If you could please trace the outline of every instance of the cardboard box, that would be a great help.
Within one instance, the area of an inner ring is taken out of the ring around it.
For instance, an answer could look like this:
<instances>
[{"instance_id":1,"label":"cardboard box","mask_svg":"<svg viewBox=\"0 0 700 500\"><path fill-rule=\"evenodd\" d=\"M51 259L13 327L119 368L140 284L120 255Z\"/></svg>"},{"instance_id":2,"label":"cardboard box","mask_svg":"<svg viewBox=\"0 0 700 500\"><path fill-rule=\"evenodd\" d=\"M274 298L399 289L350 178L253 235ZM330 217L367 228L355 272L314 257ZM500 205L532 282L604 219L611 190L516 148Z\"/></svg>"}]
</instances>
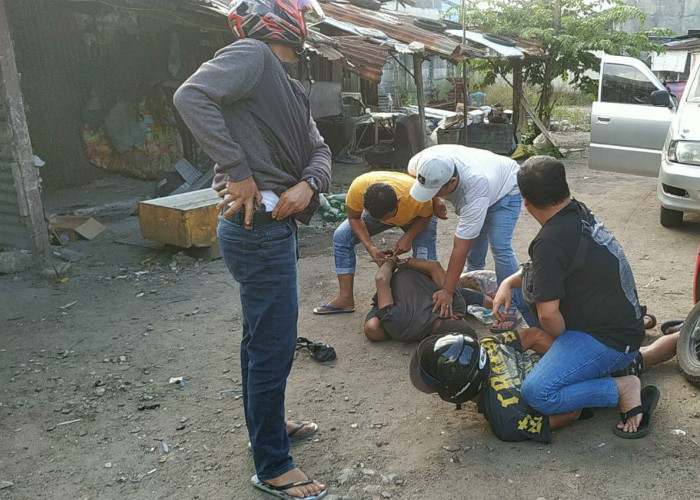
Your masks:
<instances>
[{"instance_id":1,"label":"cardboard box","mask_svg":"<svg viewBox=\"0 0 700 500\"><path fill-rule=\"evenodd\" d=\"M88 240L92 240L107 228L92 217L76 216L70 216L64 215L51 218L50 223L50 230L55 236L61 244L76 240L78 236Z\"/></svg>"},{"instance_id":2,"label":"cardboard box","mask_svg":"<svg viewBox=\"0 0 700 500\"><path fill-rule=\"evenodd\" d=\"M139 202L139 217L141 232L145 238L167 244L183 248L200 247L209 247L217 244L216 231L218 213L216 206L220 200L214 190L208 188L202 190Z\"/></svg>"}]
</instances>

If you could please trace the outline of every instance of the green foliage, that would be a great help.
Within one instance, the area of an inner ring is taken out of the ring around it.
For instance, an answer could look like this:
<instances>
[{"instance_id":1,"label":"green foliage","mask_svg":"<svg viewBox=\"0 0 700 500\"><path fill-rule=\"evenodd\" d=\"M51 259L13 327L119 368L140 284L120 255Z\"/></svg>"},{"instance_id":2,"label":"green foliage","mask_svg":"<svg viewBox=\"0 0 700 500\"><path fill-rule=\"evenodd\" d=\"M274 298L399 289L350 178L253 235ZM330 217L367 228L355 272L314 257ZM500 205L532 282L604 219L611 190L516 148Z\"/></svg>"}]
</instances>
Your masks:
<instances>
[{"instance_id":1,"label":"green foliage","mask_svg":"<svg viewBox=\"0 0 700 500\"><path fill-rule=\"evenodd\" d=\"M628 55L637 57L647 52L662 52L663 47L650 41L650 35L668 35L670 31L655 28L635 33L628 33L614 28L629 20L637 20L644 26L646 17L638 8L624 4L622 0L605 0L601 2L582 0L468 0L465 15L467 25L477 27L487 32L520 37L538 42L542 45L543 54L542 58L526 58L523 62L523 75L526 83L537 88L536 111L542 122L547 123L557 100L553 83L558 78L570 83L583 94L596 94L597 82L584 74L589 70L596 70L600 64L598 58L589 52L599 50L612 55ZM484 73L484 84L492 84L498 75L508 75L513 69L508 61L500 59L472 61L473 67ZM452 7L448 12L448 16L461 16L461 7Z\"/></svg>"}]
</instances>

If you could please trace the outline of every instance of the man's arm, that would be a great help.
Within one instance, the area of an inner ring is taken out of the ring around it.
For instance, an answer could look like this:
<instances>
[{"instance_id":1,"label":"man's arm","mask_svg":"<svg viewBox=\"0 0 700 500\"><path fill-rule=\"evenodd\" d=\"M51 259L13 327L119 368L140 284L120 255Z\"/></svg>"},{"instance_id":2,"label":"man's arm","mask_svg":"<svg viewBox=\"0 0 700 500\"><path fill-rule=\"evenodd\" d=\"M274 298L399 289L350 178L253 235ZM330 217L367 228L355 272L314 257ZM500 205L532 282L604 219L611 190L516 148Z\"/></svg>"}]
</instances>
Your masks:
<instances>
[{"instance_id":1,"label":"man's arm","mask_svg":"<svg viewBox=\"0 0 700 500\"><path fill-rule=\"evenodd\" d=\"M309 136L314 146L314 151L307 165L302 172L301 179L305 180L312 177L318 185L319 192L326 192L330 189L331 175L331 153L329 148L324 141L318 130L314 120L310 116L309 121Z\"/></svg>"},{"instance_id":2,"label":"man's arm","mask_svg":"<svg viewBox=\"0 0 700 500\"><path fill-rule=\"evenodd\" d=\"M219 50L213 59L203 64L175 93L173 101L184 122L204 151L228 174L229 182L239 182L252 175L243 150L240 145L234 142L226 125L221 109L225 105L246 99L262 77L264 65L263 47L255 45L242 45L234 44Z\"/></svg>"},{"instance_id":3,"label":"man's arm","mask_svg":"<svg viewBox=\"0 0 700 500\"><path fill-rule=\"evenodd\" d=\"M440 317L446 317L451 315L452 298L458 284L460 276L464 267L468 253L474 239L462 239L455 236L453 245L453 249L449 260L448 267L442 289L435 293L433 297L434 305L433 312L440 310Z\"/></svg>"},{"instance_id":4,"label":"man's arm","mask_svg":"<svg viewBox=\"0 0 700 500\"><path fill-rule=\"evenodd\" d=\"M553 337L558 337L565 329L565 321L559 309L559 299L545 302L540 302L536 303L540 323L542 327L547 333Z\"/></svg>"},{"instance_id":5,"label":"man's arm","mask_svg":"<svg viewBox=\"0 0 700 500\"><path fill-rule=\"evenodd\" d=\"M512 289L522 287L522 268L519 268L515 273L504 280L499 287L493 300L492 308L494 315L498 321L503 321L504 315L500 313L502 307L504 311L509 311L511 306L512 294Z\"/></svg>"},{"instance_id":6,"label":"man's arm","mask_svg":"<svg viewBox=\"0 0 700 500\"><path fill-rule=\"evenodd\" d=\"M348 221L354 233L366 249L374 261L380 266L384 260L384 255L381 250L373 245L369 232L364 222L361 217L362 212L354 210L347 206L347 211Z\"/></svg>"},{"instance_id":7,"label":"man's arm","mask_svg":"<svg viewBox=\"0 0 700 500\"><path fill-rule=\"evenodd\" d=\"M446 274L444 269L438 261L432 261L423 259L409 258L406 262L405 266L410 269L417 271L430 276L433 281L438 287L442 288Z\"/></svg>"},{"instance_id":8,"label":"man's arm","mask_svg":"<svg viewBox=\"0 0 700 500\"><path fill-rule=\"evenodd\" d=\"M393 273L393 267L395 260L393 259L385 260L379 268L375 276L375 281L377 292L377 305L379 309L381 309L394 304L393 296L391 290L391 280Z\"/></svg>"},{"instance_id":9,"label":"man's arm","mask_svg":"<svg viewBox=\"0 0 700 500\"><path fill-rule=\"evenodd\" d=\"M410 228L397 242L394 249L394 254L398 256L411 250L413 239L427 227L431 220L432 215L425 217L416 217L411 224Z\"/></svg>"}]
</instances>

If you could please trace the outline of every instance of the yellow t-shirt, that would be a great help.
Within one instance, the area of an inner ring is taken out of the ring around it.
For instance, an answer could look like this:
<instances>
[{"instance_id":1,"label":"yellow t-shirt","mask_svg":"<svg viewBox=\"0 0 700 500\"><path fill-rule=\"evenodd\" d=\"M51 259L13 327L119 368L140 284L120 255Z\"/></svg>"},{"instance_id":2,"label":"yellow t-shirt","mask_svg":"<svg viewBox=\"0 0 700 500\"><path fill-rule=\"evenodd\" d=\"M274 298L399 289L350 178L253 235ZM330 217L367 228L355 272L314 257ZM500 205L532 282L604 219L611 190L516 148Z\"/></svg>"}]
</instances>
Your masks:
<instances>
[{"instance_id":1,"label":"yellow t-shirt","mask_svg":"<svg viewBox=\"0 0 700 500\"><path fill-rule=\"evenodd\" d=\"M357 177L351 184L346 197L346 204L348 208L358 212L363 211L363 196L370 184L381 183L389 184L394 190L399 198L397 215L382 222L389 225L404 226L410 223L417 217L427 217L433 214L432 200L424 203L419 202L412 198L409 193L415 179L407 173L383 171L367 173Z\"/></svg>"}]
</instances>

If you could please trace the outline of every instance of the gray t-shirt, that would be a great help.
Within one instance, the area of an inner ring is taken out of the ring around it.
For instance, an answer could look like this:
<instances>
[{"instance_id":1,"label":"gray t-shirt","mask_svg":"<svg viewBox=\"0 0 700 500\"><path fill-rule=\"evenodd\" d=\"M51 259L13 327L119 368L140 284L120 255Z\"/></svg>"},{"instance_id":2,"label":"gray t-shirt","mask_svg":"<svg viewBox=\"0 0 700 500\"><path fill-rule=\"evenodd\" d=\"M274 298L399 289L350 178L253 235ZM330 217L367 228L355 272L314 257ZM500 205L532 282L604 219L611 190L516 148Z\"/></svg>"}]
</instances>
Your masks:
<instances>
[{"instance_id":1,"label":"gray t-shirt","mask_svg":"<svg viewBox=\"0 0 700 500\"><path fill-rule=\"evenodd\" d=\"M396 270L392 278L391 287L394 304L378 310L377 315L384 329L392 339L403 342L411 342L420 340L429 334L430 328L434 321L439 318L439 313L431 311L433 307L432 296L439 288L429 276L411 269ZM462 318L466 313L466 305L464 299L459 293L455 292L453 299L453 315Z\"/></svg>"}]
</instances>

